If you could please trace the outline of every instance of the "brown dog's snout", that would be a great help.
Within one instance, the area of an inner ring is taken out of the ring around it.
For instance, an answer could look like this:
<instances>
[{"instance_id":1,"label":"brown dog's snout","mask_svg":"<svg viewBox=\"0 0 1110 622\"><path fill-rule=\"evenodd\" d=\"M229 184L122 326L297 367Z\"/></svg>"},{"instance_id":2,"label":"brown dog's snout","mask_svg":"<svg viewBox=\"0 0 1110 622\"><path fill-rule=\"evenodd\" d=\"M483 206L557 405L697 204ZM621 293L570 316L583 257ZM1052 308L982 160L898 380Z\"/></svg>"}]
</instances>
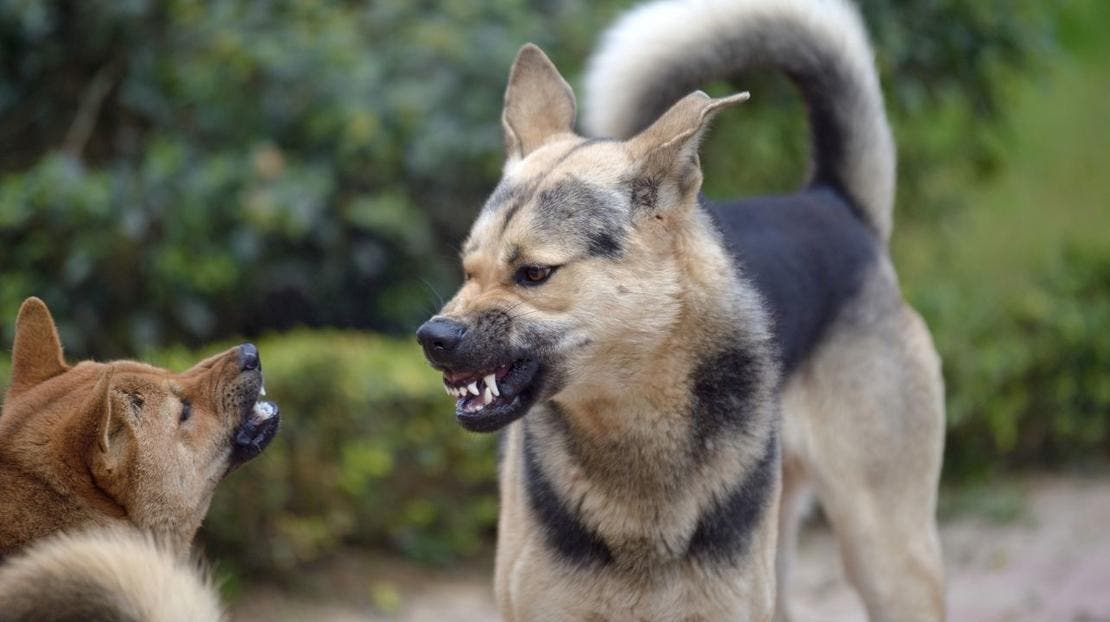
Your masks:
<instances>
[{"instance_id":1,"label":"brown dog's snout","mask_svg":"<svg viewBox=\"0 0 1110 622\"><path fill-rule=\"evenodd\" d=\"M259 353L257 348L254 344L247 342L238 347L238 353L240 370L245 372L259 369L261 365Z\"/></svg>"},{"instance_id":2,"label":"brown dog's snout","mask_svg":"<svg viewBox=\"0 0 1110 622\"><path fill-rule=\"evenodd\" d=\"M417 331L416 336L424 351L425 355L432 363L445 366L450 364L457 349L467 331L467 327L463 324L446 318L438 317L425 322Z\"/></svg>"}]
</instances>

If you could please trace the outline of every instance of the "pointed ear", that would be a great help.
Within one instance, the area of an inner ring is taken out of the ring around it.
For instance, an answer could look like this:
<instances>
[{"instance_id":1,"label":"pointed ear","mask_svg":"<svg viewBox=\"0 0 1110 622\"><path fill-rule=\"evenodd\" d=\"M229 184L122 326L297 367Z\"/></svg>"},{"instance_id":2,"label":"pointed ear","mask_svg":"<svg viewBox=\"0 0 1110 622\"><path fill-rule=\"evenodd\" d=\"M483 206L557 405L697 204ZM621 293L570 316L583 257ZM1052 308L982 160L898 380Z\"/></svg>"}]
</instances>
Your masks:
<instances>
[{"instance_id":1,"label":"pointed ear","mask_svg":"<svg viewBox=\"0 0 1110 622\"><path fill-rule=\"evenodd\" d=\"M505 94L502 121L507 155L507 159L512 160L523 158L556 135L573 132L576 113L576 106L573 91L544 52L530 42L521 48L511 69Z\"/></svg>"},{"instance_id":2,"label":"pointed ear","mask_svg":"<svg viewBox=\"0 0 1110 622\"><path fill-rule=\"evenodd\" d=\"M744 92L724 98L712 98L702 91L696 91L679 100L650 126L627 142L633 158L643 163L642 173L645 177L676 180L679 184L680 191L684 194L690 190L697 191L700 187L701 175L697 152L700 139L710 120L721 110L741 103L749 99L750 93Z\"/></svg>"},{"instance_id":3,"label":"pointed ear","mask_svg":"<svg viewBox=\"0 0 1110 622\"><path fill-rule=\"evenodd\" d=\"M32 297L25 300L21 306L16 320L12 359L12 373L11 386L13 391L23 391L68 370L63 357L62 350L56 327L49 311L44 302L38 298Z\"/></svg>"},{"instance_id":4,"label":"pointed ear","mask_svg":"<svg viewBox=\"0 0 1110 622\"><path fill-rule=\"evenodd\" d=\"M96 415L96 434L100 451L107 452L111 445L110 441L114 431L120 427L120 422L115 420L110 392L112 388L112 370L110 369L102 374L95 387L87 404L87 408Z\"/></svg>"}]
</instances>

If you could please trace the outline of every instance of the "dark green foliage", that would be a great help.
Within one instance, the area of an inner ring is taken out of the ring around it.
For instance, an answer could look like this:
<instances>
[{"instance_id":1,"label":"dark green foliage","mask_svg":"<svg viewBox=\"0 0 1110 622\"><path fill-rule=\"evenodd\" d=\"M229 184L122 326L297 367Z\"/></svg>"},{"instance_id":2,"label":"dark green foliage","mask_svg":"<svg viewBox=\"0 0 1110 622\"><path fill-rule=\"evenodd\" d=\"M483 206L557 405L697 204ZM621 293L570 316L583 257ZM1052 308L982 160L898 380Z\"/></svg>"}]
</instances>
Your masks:
<instances>
[{"instance_id":1,"label":"dark green foliage","mask_svg":"<svg viewBox=\"0 0 1110 622\"><path fill-rule=\"evenodd\" d=\"M212 338L303 324L370 327L406 331L437 304L433 289L448 290L455 277L453 246L499 171L501 143L498 114L506 66L520 43L532 35L557 32L561 11L540 11L507 1L478 10L473 3L260 3L230 0L203 4L191 2L0 2L0 228L0 312L8 317L29 292L45 297L63 321L63 332L72 352L113 356L180 340L194 345Z\"/></svg>"}]
</instances>

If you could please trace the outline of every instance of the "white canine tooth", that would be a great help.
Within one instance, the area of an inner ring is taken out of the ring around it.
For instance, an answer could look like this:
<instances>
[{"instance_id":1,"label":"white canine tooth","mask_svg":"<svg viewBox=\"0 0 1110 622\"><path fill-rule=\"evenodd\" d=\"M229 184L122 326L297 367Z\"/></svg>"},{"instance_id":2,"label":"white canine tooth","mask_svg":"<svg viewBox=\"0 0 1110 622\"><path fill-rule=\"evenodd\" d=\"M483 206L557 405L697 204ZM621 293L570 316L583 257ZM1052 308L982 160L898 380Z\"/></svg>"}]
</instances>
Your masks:
<instances>
[{"instance_id":1,"label":"white canine tooth","mask_svg":"<svg viewBox=\"0 0 1110 622\"><path fill-rule=\"evenodd\" d=\"M468 390L474 395L479 395L479 391L477 387L477 382L475 381L470 383L467 387Z\"/></svg>"},{"instance_id":2,"label":"white canine tooth","mask_svg":"<svg viewBox=\"0 0 1110 622\"><path fill-rule=\"evenodd\" d=\"M492 393L495 396L500 396L500 392L497 386L496 381L496 377L495 373L492 373L484 377L484 381L487 387Z\"/></svg>"},{"instance_id":3,"label":"white canine tooth","mask_svg":"<svg viewBox=\"0 0 1110 622\"><path fill-rule=\"evenodd\" d=\"M488 385L483 392L483 404L489 404L493 400L493 396L492 396L490 387Z\"/></svg>"},{"instance_id":4,"label":"white canine tooth","mask_svg":"<svg viewBox=\"0 0 1110 622\"><path fill-rule=\"evenodd\" d=\"M264 397L267 394L266 389L264 385L262 385L260 391L260 396Z\"/></svg>"}]
</instances>

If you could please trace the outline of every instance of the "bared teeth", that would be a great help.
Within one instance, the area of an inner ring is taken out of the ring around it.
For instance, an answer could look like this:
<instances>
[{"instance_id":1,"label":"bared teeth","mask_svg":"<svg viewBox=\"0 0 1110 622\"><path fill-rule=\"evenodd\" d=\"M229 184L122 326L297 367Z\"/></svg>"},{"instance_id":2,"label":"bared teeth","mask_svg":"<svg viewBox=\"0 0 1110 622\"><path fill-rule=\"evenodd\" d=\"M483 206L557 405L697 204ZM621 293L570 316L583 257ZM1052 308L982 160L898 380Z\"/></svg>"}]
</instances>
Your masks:
<instances>
[{"instance_id":1,"label":"bared teeth","mask_svg":"<svg viewBox=\"0 0 1110 622\"><path fill-rule=\"evenodd\" d=\"M487 388L487 390L491 391L494 396L500 396L500 392L497 386L496 381L496 377L495 373L490 373L484 377L484 382Z\"/></svg>"},{"instance_id":2,"label":"bared teeth","mask_svg":"<svg viewBox=\"0 0 1110 622\"><path fill-rule=\"evenodd\" d=\"M497 382L499 376L504 376L509 366L502 366L479 378L472 375L468 377L459 377L463 374L444 375L444 386L448 394L462 400L472 396L476 398L465 402L467 412L475 412L492 403L496 398L501 397L502 391ZM461 381L460 385L455 383Z\"/></svg>"}]
</instances>

